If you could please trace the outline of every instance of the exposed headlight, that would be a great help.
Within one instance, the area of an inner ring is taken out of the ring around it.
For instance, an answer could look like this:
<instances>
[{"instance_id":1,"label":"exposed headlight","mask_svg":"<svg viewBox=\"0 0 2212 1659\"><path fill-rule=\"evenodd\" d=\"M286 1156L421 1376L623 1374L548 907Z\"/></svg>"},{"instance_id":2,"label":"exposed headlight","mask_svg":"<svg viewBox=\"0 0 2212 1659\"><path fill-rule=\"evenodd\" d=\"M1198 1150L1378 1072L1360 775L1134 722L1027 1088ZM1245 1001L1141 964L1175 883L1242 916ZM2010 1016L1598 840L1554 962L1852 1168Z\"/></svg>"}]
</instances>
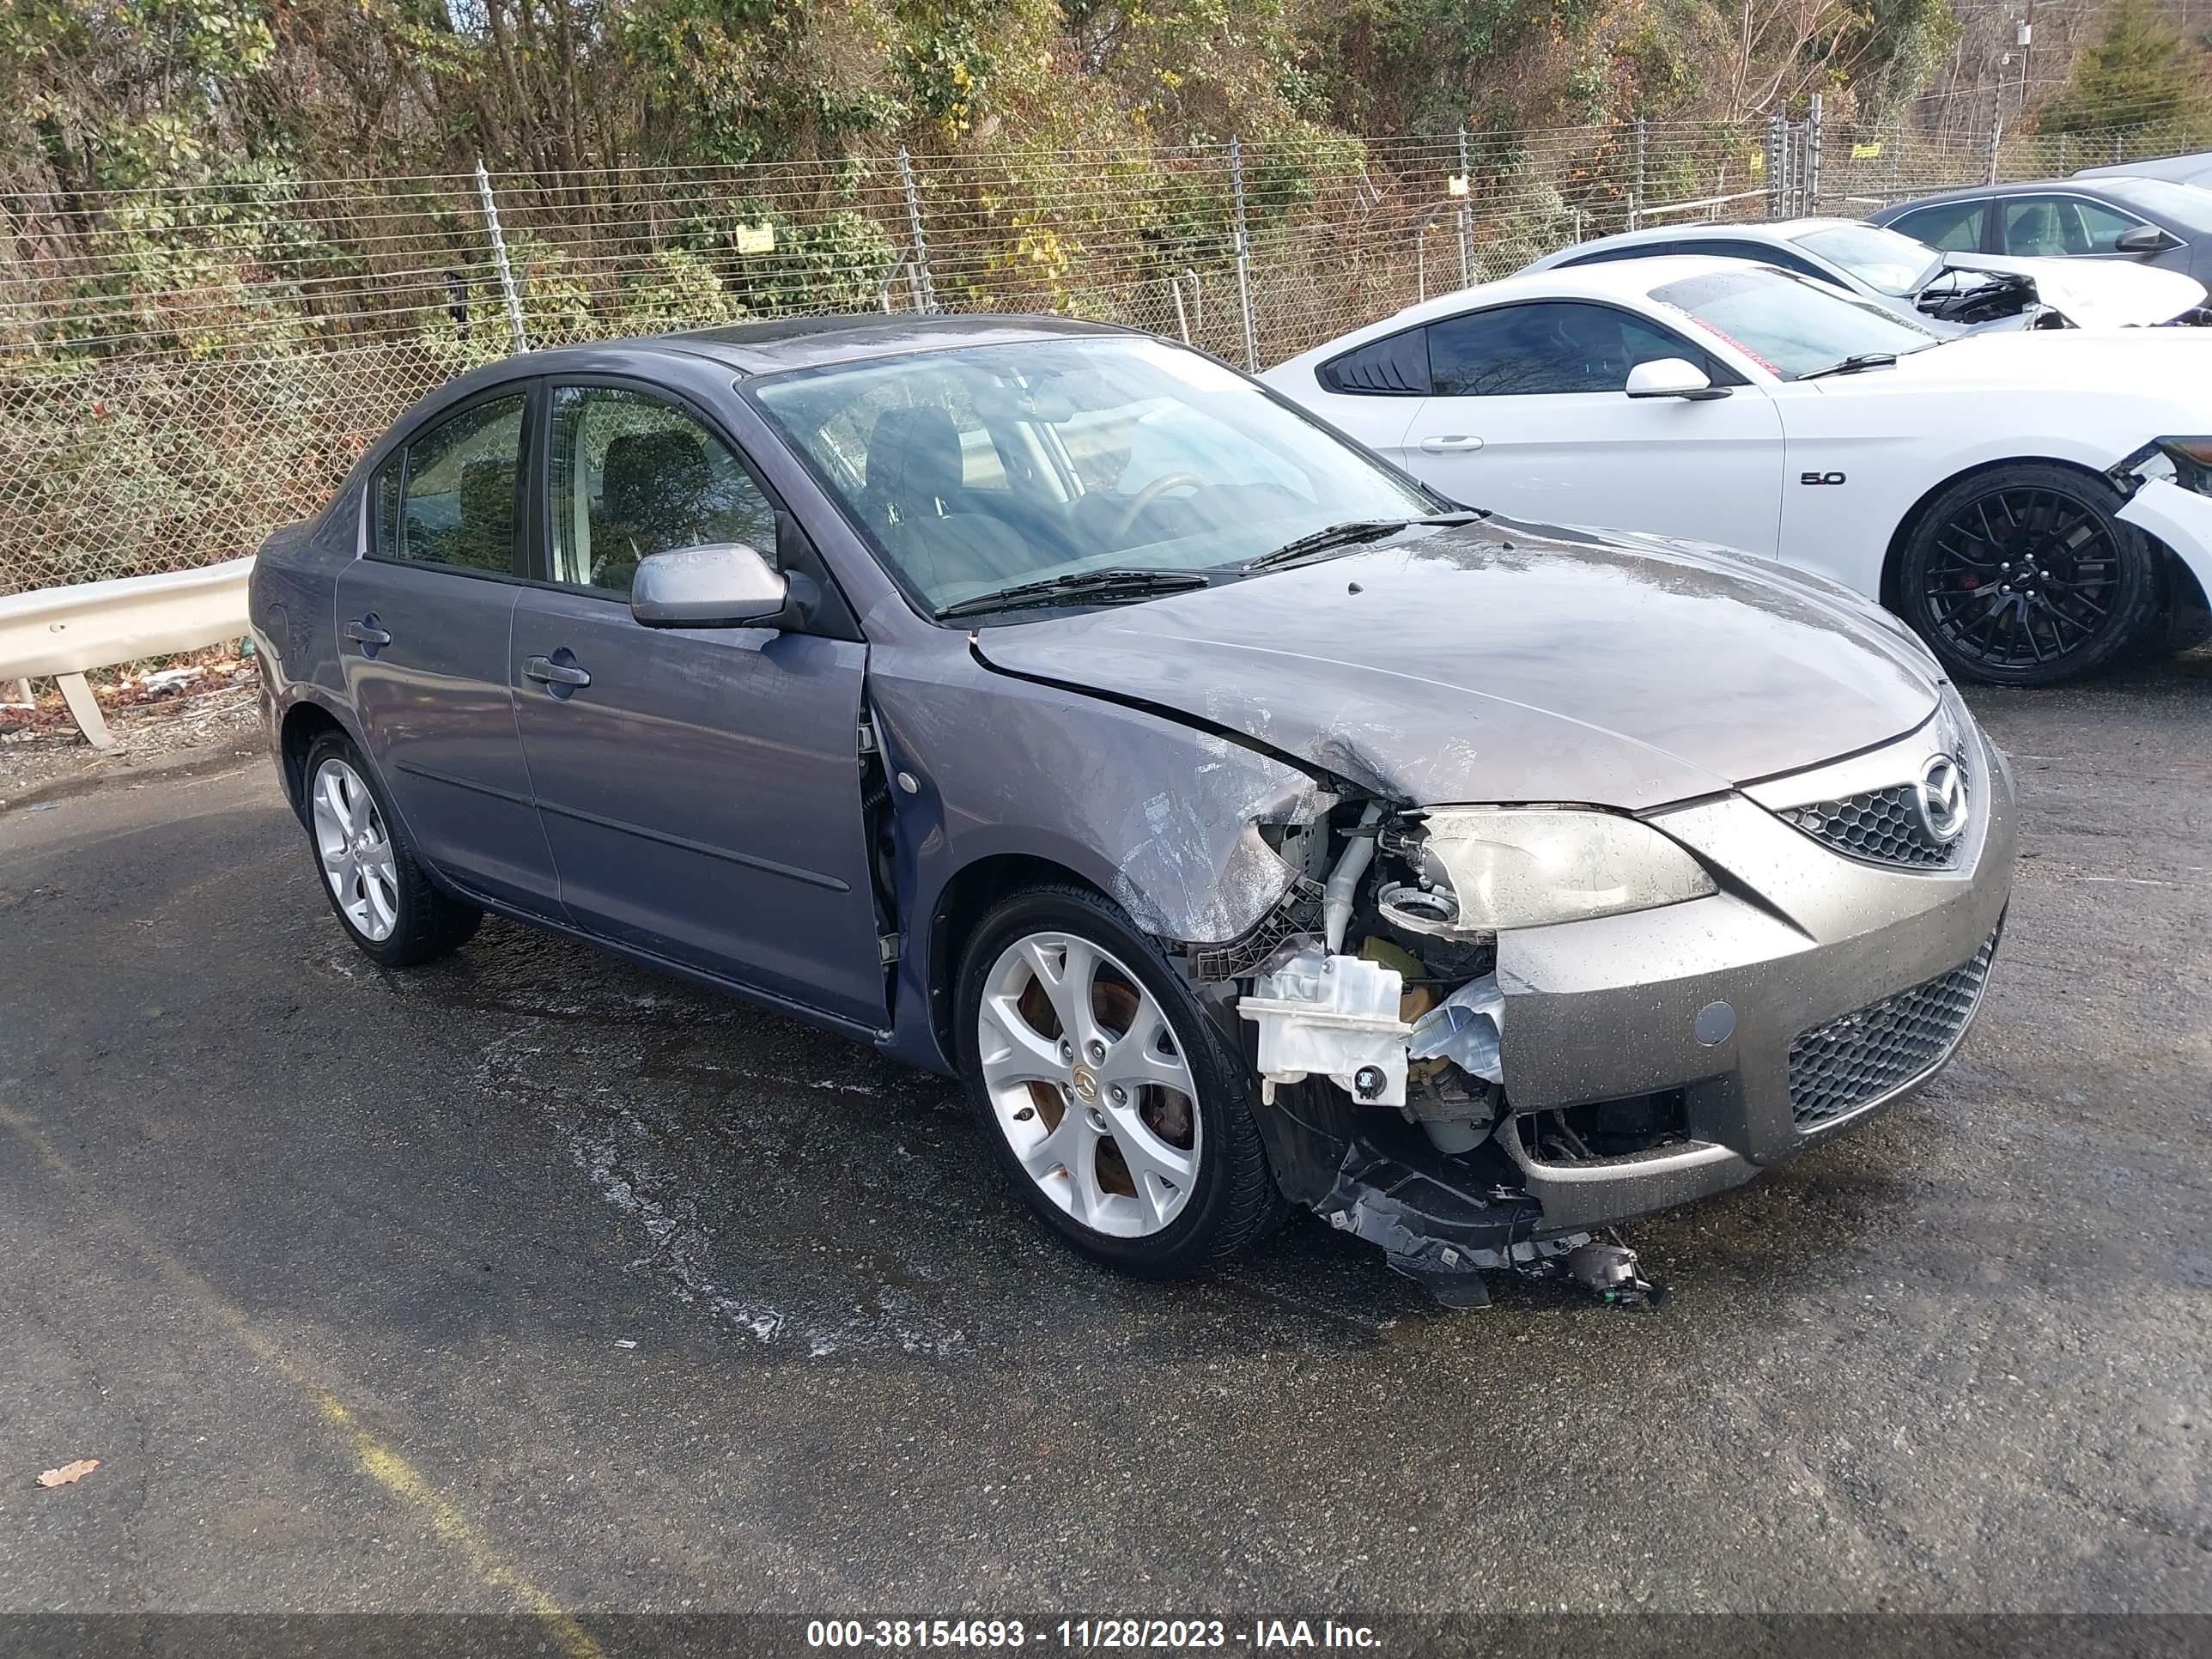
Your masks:
<instances>
[{"instance_id":1,"label":"exposed headlight","mask_svg":"<svg viewBox=\"0 0 2212 1659\"><path fill-rule=\"evenodd\" d=\"M1386 887L1381 896L1385 913L1401 925L1429 933L1481 933L1589 919L1664 906L1714 894L1717 890L1709 874L1685 848L1640 820L1585 810L1461 807L1430 809L1402 834L1402 854L1420 877L1419 886Z\"/></svg>"},{"instance_id":2,"label":"exposed headlight","mask_svg":"<svg viewBox=\"0 0 2212 1659\"><path fill-rule=\"evenodd\" d=\"M2172 481L2198 494L2212 495L2212 436L2171 436L2156 439L2121 464L2122 469L2132 471L2143 478L2171 475Z\"/></svg>"}]
</instances>

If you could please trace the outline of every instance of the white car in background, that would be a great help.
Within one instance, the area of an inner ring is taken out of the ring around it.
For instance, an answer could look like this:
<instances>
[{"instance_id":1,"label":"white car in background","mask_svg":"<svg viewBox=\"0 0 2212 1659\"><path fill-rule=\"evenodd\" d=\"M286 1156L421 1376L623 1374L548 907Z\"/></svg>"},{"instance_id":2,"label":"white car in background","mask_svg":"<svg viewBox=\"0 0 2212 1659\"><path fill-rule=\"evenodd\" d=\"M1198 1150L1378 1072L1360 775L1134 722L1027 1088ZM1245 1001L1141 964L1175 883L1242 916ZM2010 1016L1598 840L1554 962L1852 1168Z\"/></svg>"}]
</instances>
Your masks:
<instances>
[{"instance_id":1,"label":"white car in background","mask_svg":"<svg viewBox=\"0 0 2212 1659\"><path fill-rule=\"evenodd\" d=\"M2212 580L2212 332L2193 329L1976 334L1946 340L1896 313L1808 279L1739 260L1670 256L1521 275L1421 303L1267 371L1265 381L1459 501L1516 517L1611 527L1720 544L1816 572L1890 605L1955 675L1996 684L2054 684L2139 649L2201 634Z\"/></svg>"},{"instance_id":2,"label":"white car in background","mask_svg":"<svg viewBox=\"0 0 2212 1659\"><path fill-rule=\"evenodd\" d=\"M1530 273L1673 253L1746 259L1796 272L1918 320L1939 335L2062 326L2101 329L2205 322L2206 287L2187 273L2137 264L1940 251L1898 231L1854 220L1813 217L1760 223L1661 226L1592 240L1556 251L1526 267Z\"/></svg>"}]
</instances>

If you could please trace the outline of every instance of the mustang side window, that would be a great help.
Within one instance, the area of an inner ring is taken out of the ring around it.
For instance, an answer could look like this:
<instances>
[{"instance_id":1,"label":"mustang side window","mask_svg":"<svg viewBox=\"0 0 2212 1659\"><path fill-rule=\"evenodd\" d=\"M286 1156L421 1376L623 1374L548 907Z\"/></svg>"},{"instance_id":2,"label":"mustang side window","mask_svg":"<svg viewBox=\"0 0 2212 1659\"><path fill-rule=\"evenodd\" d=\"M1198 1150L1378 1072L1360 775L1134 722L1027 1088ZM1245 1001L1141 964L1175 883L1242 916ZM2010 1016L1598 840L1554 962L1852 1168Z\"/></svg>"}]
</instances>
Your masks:
<instances>
[{"instance_id":1,"label":"mustang side window","mask_svg":"<svg viewBox=\"0 0 2212 1659\"><path fill-rule=\"evenodd\" d=\"M1435 394L1441 396L1508 396L1623 392L1631 369L1645 362L1680 357L1706 367L1706 355L1638 319L1607 307L1577 303L1540 303L1504 307L1441 320L1428 326L1428 354Z\"/></svg>"},{"instance_id":2,"label":"mustang side window","mask_svg":"<svg viewBox=\"0 0 2212 1659\"><path fill-rule=\"evenodd\" d=\"M659 398L624 388L569 386L553 389L549 488L551 500L552 579L561 584L627 598L638 562L652 554L710 543L743 542L774 564L778 554L774 508L751 474L726 446L690 415Z\"/></svg>"},{"instance_id":3,"label":"mustang side window","mask_svg":"<svg viewBox=\"0 0 2212 1659\"><path fill-rule=\"evenodd\" d=\"M520 393L476 404L415 437L376 474L372 490L371 554L376 556L510 574L517 571L515 496L526 398Z\"/></svg>"}]
</instances>

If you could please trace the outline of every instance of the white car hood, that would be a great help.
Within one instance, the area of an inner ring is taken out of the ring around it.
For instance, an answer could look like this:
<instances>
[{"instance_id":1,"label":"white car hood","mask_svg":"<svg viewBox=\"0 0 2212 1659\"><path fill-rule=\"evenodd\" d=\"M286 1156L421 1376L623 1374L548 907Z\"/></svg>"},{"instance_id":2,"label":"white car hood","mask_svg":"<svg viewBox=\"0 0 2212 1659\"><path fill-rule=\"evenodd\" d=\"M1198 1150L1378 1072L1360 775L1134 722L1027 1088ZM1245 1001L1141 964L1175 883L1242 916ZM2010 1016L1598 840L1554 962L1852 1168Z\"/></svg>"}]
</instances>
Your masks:
<instances>
[{"instance_id":1,"label":"white car hood","mask_svg":"<svg viewBox=\"0 0 2212 1659\"><path fill-rule=\"evenodd\" d=\"M1913 389L2094 393L2102 400L2119 394L2189 405L2212 425L2212 329L2178 328L2101 333L2074 330L1974 333L1906 354L1891 367L1814 381L1824 392L1844 395Z\"/></svg>"},{"instance_id":2,"label":"white car hood","mask_svg":"<svg viewBox=\"0 0 2212 1659\"><path fill-rule=\"evenodd\" d=\"M2024 274L2033 279L2039 298L2083 330L2152 325L2165 323L2206 302L2205 286L2185 273L2126 262L2082 258L2027 258L1961 253L1945 256L1952 268Z\"/></svg>"}]
</instances>

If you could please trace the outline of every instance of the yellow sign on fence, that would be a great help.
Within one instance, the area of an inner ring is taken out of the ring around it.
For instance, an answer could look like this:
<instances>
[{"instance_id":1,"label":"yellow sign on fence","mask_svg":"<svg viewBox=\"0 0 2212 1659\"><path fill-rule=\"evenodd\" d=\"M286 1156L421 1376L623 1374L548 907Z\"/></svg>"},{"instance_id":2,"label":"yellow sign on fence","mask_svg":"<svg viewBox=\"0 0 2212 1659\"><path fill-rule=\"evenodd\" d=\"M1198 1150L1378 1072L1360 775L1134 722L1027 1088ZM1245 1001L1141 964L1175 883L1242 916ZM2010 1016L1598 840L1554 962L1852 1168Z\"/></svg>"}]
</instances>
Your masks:
<instances>
[{"instance_id":1,"label":"yellow sign on fence","mask_svg":"<svg viewBox=\"0 0 2212 1659\"><path fill-rule=\"evenodd\" d=\"M1879 158L1882 152L1882 146L1880 141L1871 143L1854 143L1850 153L1852 160L1858 161Z\"/></svg>"}]
</instances>

